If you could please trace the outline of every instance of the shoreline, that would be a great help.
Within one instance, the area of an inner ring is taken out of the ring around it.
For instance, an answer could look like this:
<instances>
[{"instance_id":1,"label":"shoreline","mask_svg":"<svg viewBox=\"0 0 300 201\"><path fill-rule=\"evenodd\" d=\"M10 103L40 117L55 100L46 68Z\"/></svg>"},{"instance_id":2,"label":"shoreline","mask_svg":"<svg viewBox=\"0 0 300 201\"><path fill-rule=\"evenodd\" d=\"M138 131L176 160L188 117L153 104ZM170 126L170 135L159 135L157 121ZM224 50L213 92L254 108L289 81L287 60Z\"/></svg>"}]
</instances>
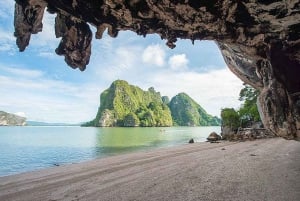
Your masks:
<instances>
[{"instance_id":1,"label":"shoreline","mask_svg":"<svg viewBox=\"0 0 300 201\"><path fill-rule=\"evenodd\" d=\"M136 150L122 153L117 153L106 155L101 156L101 157L85 159L85 160L73 162L59 163L54 163L50 166L46 167L42 167L38 169L34 169L26 171L13 173L11 174L4 175L0 175L0 179L3 177L9 177L16 176L24 174L29 174L42 171L47 171L52 169L53 168L77 165L91 162L113 157L118 157L118 156L122 157L123 155L140 154L161 150L167 149L178 148L185 146L189 144L194 144L203 145L207 143L212 143L210 144L229 142L234 143L243 142L241 141L229 141L226 140L222 141L213 142L205 141L199 141L192 143L187 142L185 143L163 147L152 147L145 149Z\"/></svg>"},{"instance_id":2,"label":"shoreline","mask_svg":"<svg viewBox=\"0 0 300 201\"><path fill-rule=\"evenodd\" d=\"M156 149L162 147L176 146L179 144L186 144L190 138L194 138L198 142L206 140L206 134L216 130L220 132L220 127L178 127L166 128L166 132L160 132L158 128L85 128L71 127L0 127L0 136L2 155L0 165L0 176L13 175L30 171L39 170L52 167L56 164L60 165L76 163L119 154L145 150Z\"/></svg>"},{"instance_id":3,"label":"shoreline","mask_svg":"<svg viewBox=\"0 0 300 201\"><path fill-rule=\"evenodd\" d=\"M123 200L271 200L299 200L300 196L300 143L296 141L290 141L279 138L272 138L241 142L197 143L130 153L107 157L74 164L69 164L35 171L0 177L0 200Z\"/></svg>"}]
</instances>

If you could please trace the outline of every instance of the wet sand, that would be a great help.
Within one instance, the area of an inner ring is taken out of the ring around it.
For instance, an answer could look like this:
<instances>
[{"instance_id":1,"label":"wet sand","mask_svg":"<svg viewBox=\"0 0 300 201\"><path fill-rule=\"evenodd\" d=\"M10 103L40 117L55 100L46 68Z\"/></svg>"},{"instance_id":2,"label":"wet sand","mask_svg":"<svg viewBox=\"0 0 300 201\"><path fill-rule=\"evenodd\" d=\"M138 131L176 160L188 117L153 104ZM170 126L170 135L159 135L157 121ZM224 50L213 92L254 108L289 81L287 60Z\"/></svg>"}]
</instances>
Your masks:
<instances>
[{"instance_id":1,"label":"wet sand","mask_svg":"<svg viewBox=\"0 0 300 201\"><path fill-rule=\"evenodd\" d=\"M279 138L240 142L204 143L198 143L169 148L158 149L151 151L127 154L89 161L83 163L61 166L12 176L0 177L0 201L7 201L34 201L41 200L45 201L66 200L98 200L105 201L136 200L145 201L150 200L183 201L188 200L219 201L223 200L240 201L246 200L261 201L300 201L300 142L286 140Z\"/></svg>"}]
</instances>

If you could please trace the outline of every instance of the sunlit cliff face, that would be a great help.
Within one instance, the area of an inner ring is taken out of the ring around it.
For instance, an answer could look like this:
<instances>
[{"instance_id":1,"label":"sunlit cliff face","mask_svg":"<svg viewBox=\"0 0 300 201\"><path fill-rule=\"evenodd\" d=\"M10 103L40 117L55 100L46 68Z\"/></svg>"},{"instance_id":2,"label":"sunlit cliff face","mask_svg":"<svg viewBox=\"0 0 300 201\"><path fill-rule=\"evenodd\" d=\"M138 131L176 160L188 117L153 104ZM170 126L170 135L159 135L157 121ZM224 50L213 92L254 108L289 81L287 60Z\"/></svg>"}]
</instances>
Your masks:
<instances>
[{"instance_id":1,"label":"sunlit cliff face","mask_svg":"<svg viewBox=\"0 0 300 201\"><path fill-rule=\"evenodd\" d=\"M95 37L100 40L106 28L110 37L117 37L119 31L130 30L140 35L157 34L167 41L166 44L171 48L175 48L176 39L204 40L215 40L218 44L226 63L232 72L245 82L259 89L261 93L258 102L264 125L273 132L288 139L300 139L300 19L300 4L299 0L279 1L253 0L249 1L227 0L212 0L208 1L196 0L166 0L162 1L152 0L143 1L139 0L61 0L52 1L48 0L16 0L15 15L15 34L20 51L24 51L30 40L30 35L42 31L42 19L45 10L56 15L55 26L56 37L63 38L55 52L59 55L63 55L67 64L73 68L78 68L83 71L88 64L91 52L92 33L88 24L97 27Z\"/></svg>"}]
</instances>

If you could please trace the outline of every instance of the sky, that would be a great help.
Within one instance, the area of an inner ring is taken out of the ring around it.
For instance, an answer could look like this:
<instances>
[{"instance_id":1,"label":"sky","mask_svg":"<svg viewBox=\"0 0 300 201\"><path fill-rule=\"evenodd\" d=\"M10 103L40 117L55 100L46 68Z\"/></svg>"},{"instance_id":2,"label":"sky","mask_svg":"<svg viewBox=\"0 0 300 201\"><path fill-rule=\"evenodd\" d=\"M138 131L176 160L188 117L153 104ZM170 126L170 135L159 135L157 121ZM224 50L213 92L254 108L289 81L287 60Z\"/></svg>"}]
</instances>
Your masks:
<instances>
[{"instance_id":1,"label":"sky","mask_svg":"<svg viewBox=\"0 0 300 201\"><path fill-rule=\"evenodd\" d=\"M132 32L120 32L117 38L110 38L106 32L101 40L97 40L93 36L91 60L84 72L70 68L64 61L64 57L55 54L55 50L61 40L55 37L54 28L54 22L55 16L46 12L43 21L43 32L31 36L30 44L24 52L20 52L15 44L13 20L14 12L14 0L1 0L0 5L0 110L24 116L29 120L57 123L74 123L90 121L95 118L100 102L100 93L109 87L114 80L122 79L145 90L151 87L170 98L181 92L185 92L204 108L210 114L220 116L221 108L230 107L237 108L241 103L238 99L239 92L243 86L241 81L228 69L216 44L212 41L195 41L194 46L190 40L178 40L175 49L170 49L165 45L166 41L160 39L159 35L148 35L144 38ZM90 26L94 35L96 29Z\"/></svg>"}]
</instances>

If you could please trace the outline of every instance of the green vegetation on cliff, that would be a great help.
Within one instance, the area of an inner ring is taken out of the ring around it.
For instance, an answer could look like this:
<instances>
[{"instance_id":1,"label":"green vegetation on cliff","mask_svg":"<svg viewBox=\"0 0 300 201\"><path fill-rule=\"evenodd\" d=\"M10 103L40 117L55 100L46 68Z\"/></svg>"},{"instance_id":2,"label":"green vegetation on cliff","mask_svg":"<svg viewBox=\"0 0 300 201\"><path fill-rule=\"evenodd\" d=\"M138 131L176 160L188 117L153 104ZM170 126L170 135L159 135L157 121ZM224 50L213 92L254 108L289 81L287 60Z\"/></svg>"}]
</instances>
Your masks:
<instances>
[{"instance_id":1,"label":"green vegetation on cliff","mask_svg":"<svg viewBox=\"0 0 300 201\"><path fill-rule=\"evenodd\" d=\"M239 109L240 110L236 110L232 108L226 108L222 109L221 114L222 122L222 126L225 126L231 128L232 130L236 130L240 127L244 128L245 127L251 127L254 123L259 122L261 121L256 102L259 94L259 91L248 85L244 83L244 87L240 92L239 97L240 95L239 100L244 102Z\"/></svg>"},{"instance_id":2,"label":"green vegetation on cliff","mask_svg":"<svg viewBox=\"0 0 300 201\"><path fill-rule=\"evenodd\" d=\"M121 80L117 80L112 83L110 87L103 92L100 96L100 106L96 118L92 121L85 124L84 126L106 126L104 127L118 126L172 126L172 120L171 113L167 105L163 103L160 93L155 91L152 87L145 91L136 86L129 85L126 81Z\"/></svg>"},{"instance_id":3,"label":"green vegetation on cliff","mask_svg":"<svg viewBox=\"0 0 300 201\"><path fill-rule=\"evenodd\" d=\"M105 127L120 126L129 127L140 126L144 127L165 126L172 126L173 124L179 126L213 126L220 125L220 119L210 115L198 104L187 95L183 93L177 95L170 101L167 96L161 96L160 93L155 91L153 87L149 88L147 92L136 86L129 85L126 81L118 80L112 83L110 87L101 93L100 98L100 106L98 110L96 118L92 121L86 123L82 126L96 126Z\"/></svg>"},{"instance_id":4,"label":"green vegetation on cliff","mask_svg":"<svg viewBox=\"0 0 300 201\"><path fill-rule=\"evenodd\" d=\"M179 94L172 98L169 104L173 120L173 124L175 125L182 126L216 126L220 125L220 119L217 117L212 117L214 116L208 114L203 108L190 97L187 94L183 93L179 93Z\"/></svg>"}]
</instances>

